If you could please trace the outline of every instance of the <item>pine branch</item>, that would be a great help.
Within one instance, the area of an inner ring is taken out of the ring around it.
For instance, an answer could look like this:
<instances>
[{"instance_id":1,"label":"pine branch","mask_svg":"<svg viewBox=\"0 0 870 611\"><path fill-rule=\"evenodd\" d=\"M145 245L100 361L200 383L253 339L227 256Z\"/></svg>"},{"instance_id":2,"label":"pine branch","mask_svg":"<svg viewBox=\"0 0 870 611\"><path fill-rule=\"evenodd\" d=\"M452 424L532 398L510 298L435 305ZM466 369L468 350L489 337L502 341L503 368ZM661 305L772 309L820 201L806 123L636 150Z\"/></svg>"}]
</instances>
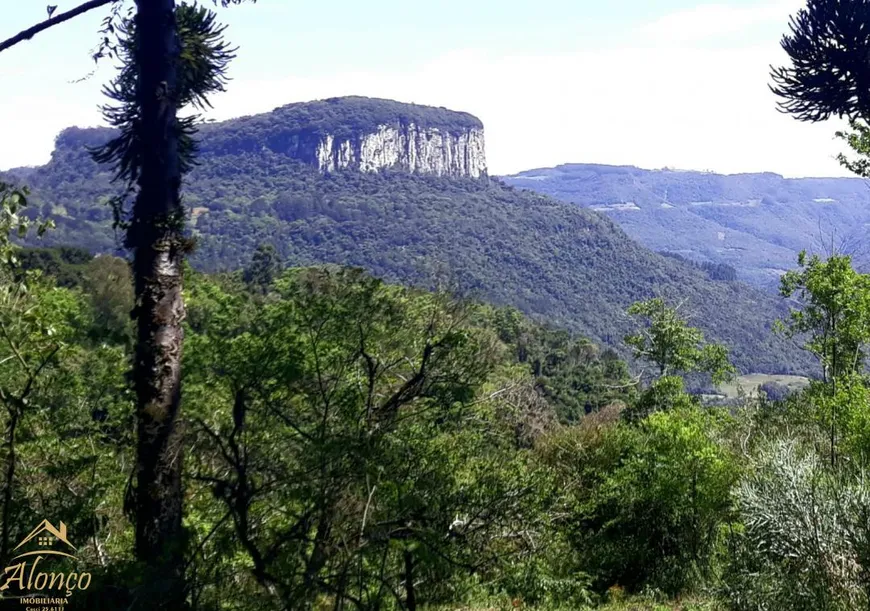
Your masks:
<instances>
[{"instance_id":1,"label":"pine branch","mask_svg":"<svg viewBox=\"0 0 870 611\"><path fill-rule=\"evenodd\" d=\"M66 12L59 14L18 33L14 36L0 43L0 52L4 51L9 48L19 43L30 39L37 34L53 26L64 22L84 13L111 3L118 0L91 0L79 6Z\"/></svg>"}]
</instances>

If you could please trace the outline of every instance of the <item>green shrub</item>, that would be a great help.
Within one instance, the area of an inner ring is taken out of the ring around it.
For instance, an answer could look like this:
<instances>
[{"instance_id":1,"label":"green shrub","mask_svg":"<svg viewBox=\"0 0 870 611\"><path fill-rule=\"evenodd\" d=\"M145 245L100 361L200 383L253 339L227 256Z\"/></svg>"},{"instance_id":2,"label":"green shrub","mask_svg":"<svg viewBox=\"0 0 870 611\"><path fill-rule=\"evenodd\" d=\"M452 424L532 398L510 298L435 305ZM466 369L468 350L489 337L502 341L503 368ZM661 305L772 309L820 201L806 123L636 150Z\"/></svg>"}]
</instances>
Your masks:
<instances>
[{"instance_id":1,"label":"green shrub","mask_svg":"<svg viewBox=\"0 0 870 611\"><path fill-rule=\"evenodd\" d=\"M560 473L566 513L570 516L564 525L579 560L579 568L593 576L593 585L599 592L617 584L632 593L651 586L671 595L695 588L712 575L717 550L721 541L721 527L732 519L730 494L739 472L736 458L716 437L728 420L724 414L689 405L654 414L635 426L599 415L575 428L566 429L548 441L543 458Z\"/></svg>"}]
</instances>

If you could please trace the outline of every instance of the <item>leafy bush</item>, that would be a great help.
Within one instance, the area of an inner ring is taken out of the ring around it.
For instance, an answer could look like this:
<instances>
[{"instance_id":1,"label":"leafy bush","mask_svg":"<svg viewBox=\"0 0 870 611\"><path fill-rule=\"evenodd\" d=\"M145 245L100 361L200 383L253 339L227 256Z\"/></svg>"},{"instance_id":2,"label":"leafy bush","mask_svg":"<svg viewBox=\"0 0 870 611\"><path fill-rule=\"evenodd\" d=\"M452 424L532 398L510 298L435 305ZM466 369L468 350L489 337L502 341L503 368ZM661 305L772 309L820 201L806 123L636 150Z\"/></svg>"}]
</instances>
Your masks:
<instances>
[{"instance_id":1,"label":"leafy bush","mask_svg":"<svg viewBox=\"0 0 870 611\"><path fill-rule=\"evenodd\" d=\"M739 473L736 457L716 439L729 419L725 414L687 406L657 413L633 426L615 419L608 422L604 413L574 428L564 430L549 440L543 451L546 464L559 473L571 521L564 525L579 560L579 568L591 574L595 588L600 591L617 584L635 593L648 586L674 595L713 575L715 556L721 542L721 528L732 520L730 493Z\"/></svg>"}]
</instances>

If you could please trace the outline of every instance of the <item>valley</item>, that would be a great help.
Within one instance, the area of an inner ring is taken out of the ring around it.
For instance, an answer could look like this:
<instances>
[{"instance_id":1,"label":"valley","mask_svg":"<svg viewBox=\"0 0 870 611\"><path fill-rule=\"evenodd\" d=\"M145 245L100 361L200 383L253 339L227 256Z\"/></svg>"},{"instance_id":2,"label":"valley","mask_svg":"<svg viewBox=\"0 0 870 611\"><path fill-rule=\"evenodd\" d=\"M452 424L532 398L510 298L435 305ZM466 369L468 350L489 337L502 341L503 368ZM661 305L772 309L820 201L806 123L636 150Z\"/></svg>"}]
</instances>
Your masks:
<instances>
[{"instance_id":1,"label":"valley","mask_svg":"<svg viewBox=\"0 0 870 611\"><path fill-rule=\"evenodd\" d=\"M709 272L641 246L604 213L528 192L479 173L486 161L479 159L462 174L442 176L457 145L428 149L429 166L373 168L374 159L384 159L384 146L364 145L370 134L379 134L378 124L416 125L415 121L446 134L481 130L479 121L467 114L384 101L354 97L286 106L271 113L203 126L200 159L187 180L184 202L191 214L191 231L198 244L190 262L203 271L233 270L246 264L259 244L272 243L288 266L324 263L358 266L386 280L430 286L445 282L467 295L499 305L511 305L532 316L623 350L622 339L631 327L624 310L634 301L657 296L683 301L690 320L730 348L735 364L743 372L802 373L809 370L810 361L771 333L771 324L786 313L784 301L743 284L709 276ZM95 164L87 150L109 139L111 130L69 128L59 135L51 161L45 166L11 173L29 181L36 208L57 224L43 243L86 247L93 252L114 252L117 247L109 202L114 193L109 169ZM354 170L333 168L317 157L320 144L344 139ZM407 140L389 153L399 164L422 158Z\"/></svg>"}]
</instances>

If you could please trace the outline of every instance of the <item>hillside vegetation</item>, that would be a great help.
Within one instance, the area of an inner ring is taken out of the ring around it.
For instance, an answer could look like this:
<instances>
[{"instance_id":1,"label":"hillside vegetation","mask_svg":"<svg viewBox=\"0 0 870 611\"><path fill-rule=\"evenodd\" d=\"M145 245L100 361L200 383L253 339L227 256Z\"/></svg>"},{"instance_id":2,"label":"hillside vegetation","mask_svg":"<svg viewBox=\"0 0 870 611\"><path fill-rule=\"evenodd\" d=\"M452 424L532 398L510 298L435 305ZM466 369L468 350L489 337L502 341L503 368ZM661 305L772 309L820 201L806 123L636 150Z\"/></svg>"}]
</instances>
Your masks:
<instances>
[{"instance_id":1,"label":"hillside vegetation","mask_svg":"<svg viewBox=\"0 0 870 611\"><path fill-rule=\"evenodd\" d=\"M770 333L771 323L785 312L783 301L736 282L714 281L706 270L651 252L630 239L613 221L598 213L510 187L497 180L450 179L391 172L372 174L345 172L324 175L298 161L269 149L263 136L285 126L287 110L260 116L256 122L241 120L211 126L203 132L201 160L186 184L185 201L193 216L192 230L199 242L192 263L204 271L235 270L246 263L259 243L272 243L289 266L328 263L359 266L384 279L430 286L445 283L499 305L514 305L526 313L618 347L629 326L624 311L632 302L658 295L683 303L682 310L692 322L731 348L735 363L742 372L808 373L808 361ZM116 246L107 200L117 192L110 184L111 173L92 162L86 150L107 138L109 131L70 129L61 134L50 163L26 175L34 190L35 210L53 219L58 227L47 239L49 244L72 244L107 253ZM252 139L263 145L230 147L228 141L245 142Z\"/></svg>"},{"instance_id":2,"label":"hillside vegetation","mask_svg":"<svg viewBox=\"0 0 870 611\"><path fill-rule=\"evenodd\" d=\"M471 114L446 109L357 96L351 96L310 102L296 103L277 108L273 112L230 120L217 125L204 126L201 132L203 139L202 153L232 154L240 152L260 152L264 146L275 152L287 152L286 143L289 137L301 134L333 135L337 140L375 132L383 125L397 124L404 125L415 124L419 129L436 128L452 132L483 128L482 122Z\"/></svg>"},{"instance_id":3,"label":"hillside vegetation","mask_svg":"<svg viewBox=\"0 0 870 611\"><path fill-rule=\"evenodd\" d=\"M358 97L296 104L259 116L199 127L190 112L230 85L225 72L236 51L207 3L115 2L96 53L119 65L102 112L111 130L66 129L46 167L11 170L0 178L0 562L0 609L39 604L76 611L416 611L507 609L535 611L846 611L870 608L870 279L849 255L800 253L780 279L780 298L740 282L742 267L667 246L660 255L634 241L607 214L642 214L657 206L670 233L739 217L731 208L789 213L771 175L733 186L701 173L644 199L629 195L645 180L624 167L584 207L493 180L433 178L446 166L466 165L453 176L482 174L483 133L444 136L436 130L479 126L471 115ZM870 178L870 2L816 1L794 18L782 43L794 67L772 69L782 109L806 120L850 116L848 144L858 158L843 165ZM80 12L108 4L100 0L60 14L0 44L0 51ZM383 129L374 139L361 132L414 121L431 130ZM377 175L317 168L379 168ZM831 193L811 199L821 207L835 202ZM530 174L524 182L547 183L549 176ZM583 183L602 169L581 168ZM671 211L688 220L668 224Z\"/></svg>"},{"instance_id":4,"label":"hillside vegetation","mask_svg":"<svg viewBox=\"0 0 870 611\"><path fill-rule=\"evenodd\" d=\"M645 170L634 167L584 164L567 164L552 168L531 170L502 178L509 184L603 212L615 221L632 237L650 249L677 253L693 261L726 264L735 268L740 279L768 289L777 288L780 274L793 267L798 252L804 249L822 254L834 249L852 254L858 267L866 267L870 260L863 241L870 218L870 190L865 180L854 178L788 179L773 173L727 175L699 172L663 170Z\"/></svg>"}]
</instances>

